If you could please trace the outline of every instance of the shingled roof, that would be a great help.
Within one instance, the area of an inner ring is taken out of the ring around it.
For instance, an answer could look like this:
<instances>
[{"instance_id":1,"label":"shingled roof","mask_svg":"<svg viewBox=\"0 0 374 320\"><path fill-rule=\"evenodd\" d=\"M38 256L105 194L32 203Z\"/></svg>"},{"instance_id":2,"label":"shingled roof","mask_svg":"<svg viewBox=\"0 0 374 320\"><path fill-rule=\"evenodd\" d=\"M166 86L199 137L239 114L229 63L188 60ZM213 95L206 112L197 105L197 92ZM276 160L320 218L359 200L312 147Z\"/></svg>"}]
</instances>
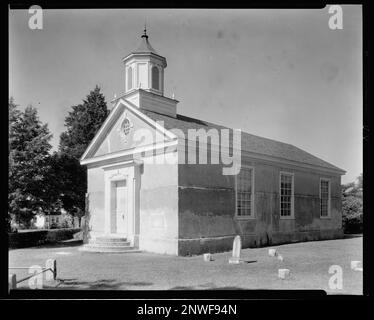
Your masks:
<instances>
[{"instance_id":1,"label":"shingled roof","mask_svg":"<svg viewBox=\"0 0 374 320\"><path fill-rule=\"evenodd\" d=\"M153 53L158 55L158 54L154 48L153 48L148 40L148 37L142 37L142 39L137 49L131 53Z\"/></svg>"},{"instance_id":2,"label":"shingled roof","mask_svg":"<svg viewBox=\"0 0 374 320\"><path fill-rule=\"evenodd\" d=\"M274 140L261 137L244 132L242 132L241 140L242 150L268 156L302 163L337 171L343 174L345 171L299 148L292 145ZM203 129L208 130L211 128L232 130L231 128L192 118L177 114L176 118L150 111L142 110L142 112L155 121L164 121L164 128L170 130L176 128L181 129L187 138L188 129Z\"/></svg>"}]
</instances>

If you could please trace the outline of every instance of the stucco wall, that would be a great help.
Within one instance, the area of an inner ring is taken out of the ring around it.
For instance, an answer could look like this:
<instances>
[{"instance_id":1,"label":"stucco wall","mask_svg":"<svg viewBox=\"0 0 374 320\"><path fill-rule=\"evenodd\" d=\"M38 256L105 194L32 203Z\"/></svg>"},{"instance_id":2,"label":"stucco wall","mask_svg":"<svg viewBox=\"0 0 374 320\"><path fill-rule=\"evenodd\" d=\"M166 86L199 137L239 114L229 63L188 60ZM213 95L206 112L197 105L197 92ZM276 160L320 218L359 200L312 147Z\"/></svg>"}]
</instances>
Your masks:
<instances>
[{"instance_id":1,"label":"stucco wall","mask_svg":"<svg viewBox=\"0 0 374 320\"><path fill-rule=\"evenodd\" d=\"M179 171L179 251L181 255L211 251L219 251L231 249L233 237L238 234L242 236L243 247L264 245L268 244L313 239L317 239L321 237L334 237L340 234L341 222L340 176L327 175L316 171L305 170L294 167L286 167L267 163L252 159L246 159L244 163L254 167L255 177L255 218L242 220L235 217L235 176L222 176L222 165L197 165L179 164ZM279 177L280 171L294 172L295 219L280 219L279 196ZM319 184L320 178L331 178L331 219L320 219L320 213Z\"/></svg>"},{"instance_id":2,"label":"stucco wall","mask_svg":"<svg viewBox=\"0 0 374 320\"><path fill-rule=\"evenodd\" d=\"M97 235L104 233L104 214L105 210L104 207L105 203L104 188L104 172L102 168L98 167L87 168L87 177L88 181L87 186L87 191L89 195L89 217L90 237L94 237Z\"/></svg>"},{"instance_id":3,"label":"stucco wall","mask_svg":"<svg viewBox=\"0 0 374 320\"><path fill-rule=\"evenodd\" d=\"M159 164L155 163L151 164L144 163L140 179L141 183L140 190L140 225L139 248L146 251L161 253L174 254L178 253L178 164ZM155 156L156 161L159 156Z\"/></svg>"},{"instance_id":4,"label":"stucco wall","mask_svg":"<svg viewBox=\"0 0 374 320\"><path fill-rule=\"evenodd\" d=\"M137 240L140 249L146 251L159 253L174 254L178 253L178 168L177 164L157 164L156 161L159 156L155 156L154 163L147 163L147 161L141 166L139 179L140 181L139 202L139 234ZM91 238L104 234L105 219L104 170L100 167L88 168L88 180L89 208L90 216L89 221Z\"/></svg>"}]
</instances>

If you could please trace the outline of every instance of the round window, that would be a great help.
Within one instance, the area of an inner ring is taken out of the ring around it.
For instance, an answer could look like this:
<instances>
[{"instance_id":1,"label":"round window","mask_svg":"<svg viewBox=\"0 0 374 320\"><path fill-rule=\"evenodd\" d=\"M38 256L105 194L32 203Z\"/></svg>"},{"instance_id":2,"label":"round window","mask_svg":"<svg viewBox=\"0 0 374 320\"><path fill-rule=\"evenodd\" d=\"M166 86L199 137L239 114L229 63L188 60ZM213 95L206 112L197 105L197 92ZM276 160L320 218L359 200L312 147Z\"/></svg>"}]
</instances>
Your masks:
<instances>
[{"instance_id":1,"label":"round window","mask_svg":"<svg viewBox=\"0 0 374 320\"><path fill-rule=\"evenodd\" d=\"M125 118L122 123L121 126L120 133L123 138L124 138L125 142L127 142L127 139L133 126L129 119L127 118Z\"/></svg>"},{"instance_id":2,"label":"round window","mask_svg":"<svg viewBox=\"0 0 374 320\"><path fill-rule=\"evenodd\" d=\"M131 125L129 119L126 118L123 122L122 127L123 132L126 136L130 133Z\"/></svg>"}]
</instances>

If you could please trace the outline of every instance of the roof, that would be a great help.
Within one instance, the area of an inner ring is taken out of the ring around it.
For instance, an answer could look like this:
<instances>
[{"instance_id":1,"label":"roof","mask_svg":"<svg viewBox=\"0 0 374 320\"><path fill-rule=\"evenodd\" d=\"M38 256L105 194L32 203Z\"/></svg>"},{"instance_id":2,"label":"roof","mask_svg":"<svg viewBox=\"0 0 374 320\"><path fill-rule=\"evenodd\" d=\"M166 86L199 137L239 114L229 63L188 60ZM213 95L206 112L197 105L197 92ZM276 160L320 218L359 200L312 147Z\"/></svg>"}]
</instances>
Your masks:
<instances>
[{"instance_id":1,"label":"roof","mask_svg":"<svg viewBox=\"0 0 374 320\"><path fill-rule=\"evenodd\" d=\"M263 155L297 162L325 168L336 171L344 172L345 171L293 145L266 138L254 135L242 131L241 139L242 149L243 150ZM177 114L176 118L143 109L142 112L155 121L163 121L165 129L170 130L174 128L181 129L186 137L189 129L203 129L208 130L212 128L219 129L226 129L233 130L230 128L204 121Z\"/></svg>"},{"instance_id":2,"label":"roof","mask_svg":"<svg viewBox=\"0 0 374 320\"><path fill-rule=\"evenodd\" d=\"M141 39L141 41L137 49L131 53L153 53L157 55L159 55L156 51L151 45L148 40L148 36L144 36L144 34Z\"/></svg>"}]
</instances>

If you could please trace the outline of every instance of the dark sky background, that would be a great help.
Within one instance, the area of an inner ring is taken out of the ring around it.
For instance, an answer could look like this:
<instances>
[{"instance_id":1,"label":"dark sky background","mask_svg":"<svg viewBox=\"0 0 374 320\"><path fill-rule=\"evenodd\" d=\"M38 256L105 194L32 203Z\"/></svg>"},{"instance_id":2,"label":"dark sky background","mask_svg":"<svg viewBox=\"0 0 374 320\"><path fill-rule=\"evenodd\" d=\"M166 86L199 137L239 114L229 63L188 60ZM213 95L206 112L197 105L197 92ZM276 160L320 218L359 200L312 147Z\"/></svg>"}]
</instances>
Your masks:
<instances>
[{"instance_id":1,"label":"dark sky background","mask_svg":"<svg viewBox=\"0 0 374 320\"><path fill-rule=\"evenodd\" d=\"M240 129L250 133L293 144L347 171L342 182L352 182L362 171L362 21L361 6L343 6L343 30L331 30L328 25L329 15L327 7L321 10L107 10L43 10L43 30L31 30L28 26L29 14L27 10L10 11L9 60L10 95L22 109L30 104L38 108L41 120L48 123L53 136L52 145L57 148L60 133L64 130L64 119L72 105L79 104L96 84L100 85L108 103L115 94L120 95L124 90L124 71L121 58L137 47L146 19L150 43L169 62L165 72L165 95L170 97L173 93L179 102L178 113Z\"/></svg>"}]
</instances>

